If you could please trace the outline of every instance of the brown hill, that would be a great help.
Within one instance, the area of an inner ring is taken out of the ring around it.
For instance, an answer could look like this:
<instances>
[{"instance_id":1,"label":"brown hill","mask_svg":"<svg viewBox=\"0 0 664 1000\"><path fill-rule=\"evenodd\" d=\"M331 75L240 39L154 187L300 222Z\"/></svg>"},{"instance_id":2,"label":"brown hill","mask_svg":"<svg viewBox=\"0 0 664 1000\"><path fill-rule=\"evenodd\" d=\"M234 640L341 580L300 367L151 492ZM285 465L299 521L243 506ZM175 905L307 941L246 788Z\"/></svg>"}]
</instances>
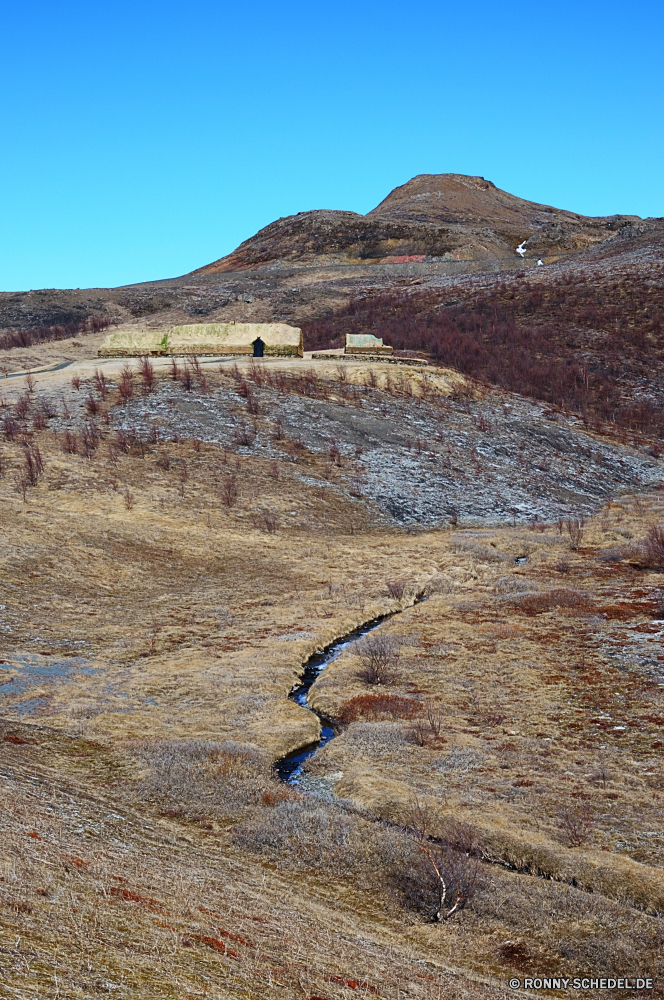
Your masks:
<instances>
[{"instance_id":1,"label":"brown hill","mask_svg":"<svg viewBox=\"0 0 664 1000\"><path fill-rule=\"evenodd\" d=\"M344 211L310 211L279 219L258 232L230 254L191 273L197 275L284 266L326 266L388 263L475 260L514 258L517 245L527 240L527 256L550 256L587 249L642 221L638 216L587 217L521 199L502 190L483 178L456 174L420 175L394 190L366 216Z\"/></svg>"},{"instance_id":2,"label":"brown hill","mask_svg":"<svg viewBox=\"0 0 664 1000\"><path fill-rule=\"evenodd\" d=\"M184 276L110 289L51 289L0 293L0 373L41 364L40 343L65 338L56 356L63 360L97 352L89 333L110 322L131 322L155 329L191 322L283 322L297 326L324 319L323 327L307 334L310 347L338 337L342 329L328 317L356 301L410 289L442 295L442 302L476 300L480 286L489 290L507 280L519 298L522 277L533 271L533 278L565 298L565 281L590 276L598 302L608 288L612 306L632 324L632 283L661 289L660 266L664 256L664 219L640 220L637 216L585 217L515 197L482 178L447 174L418 176L397 189L367 215L337 211L308 212L275 221L223 259ZM595 321L593 309L578 320L592 341ZM560 318L536 309L538 321L552 320L558 325ZM514 250L526 239L526 259L522 260ZM83 338L72 353L68 346L73 335ZM547 267L536 267L541 256Z\"/></svg>"}]
</instances>

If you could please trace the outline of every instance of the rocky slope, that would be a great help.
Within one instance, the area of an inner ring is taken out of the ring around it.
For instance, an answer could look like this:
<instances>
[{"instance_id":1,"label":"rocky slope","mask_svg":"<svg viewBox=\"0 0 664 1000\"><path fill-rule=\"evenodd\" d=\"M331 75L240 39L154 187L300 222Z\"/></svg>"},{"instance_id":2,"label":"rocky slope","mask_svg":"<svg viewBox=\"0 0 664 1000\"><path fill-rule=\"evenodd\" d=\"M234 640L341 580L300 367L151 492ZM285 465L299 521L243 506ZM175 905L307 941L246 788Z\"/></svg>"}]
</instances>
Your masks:
<instances>
[{"instance_id":1,"label":"rocky slope","mask_svg":"<svg viewBox=\"0 0 664 1000\"><path fill-rule=\"evenodd\" d=\"M415 289L442 295L441 302L453 300L460 306L507 283L510 296L518 298L534 279L559 297L566 282L590 279L598 296L604 287L625 287L624 303L629 303L631 282L661 283L660 266L664 256L664 220L622 216L589 218L517 198L482 178L447 174L418 176L397 189L365 217L352 212L320 211L303 213L274 222L224 258L181 277L109 289L52 289L0 293L0 330L26 330L57 325L67 327L79 339L73 351L62 340L61 361L85 356L88 341L96 354L96 338L85 333L92 316L158 328L199 321L242 322L283 321L299 326L335 313L357 300ZM0 373L43 363L28 337L27 351L15 346L0 350ZM526 257L522 260L514 250L525 241Z\"/></svg>"},{"instance_id":2,"label":"rocky slope","mask_svg":"<svg viewBox=\"0 0 664 1000\"><path fill-rule=\"evenodd\" d=\"M277 220L240 245L233 253L192 273L198 275L296 264L312 266L476 260L514 258L516 247L526 240L528 257L554 255L586 249L642 222L638 216L587 217L514 197L483 178L454 174L419 175L393 191L366 216L344 211L310 211Z\"/></svg>"}]
</instances>

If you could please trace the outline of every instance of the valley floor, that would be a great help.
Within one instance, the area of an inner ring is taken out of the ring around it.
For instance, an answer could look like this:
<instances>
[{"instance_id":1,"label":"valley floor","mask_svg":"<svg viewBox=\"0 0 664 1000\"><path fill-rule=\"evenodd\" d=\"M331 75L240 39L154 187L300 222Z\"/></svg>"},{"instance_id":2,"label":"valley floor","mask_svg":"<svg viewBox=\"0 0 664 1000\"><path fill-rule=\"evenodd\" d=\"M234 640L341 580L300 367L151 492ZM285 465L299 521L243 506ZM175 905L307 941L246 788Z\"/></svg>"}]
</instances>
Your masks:
<instances>
[{"instance_id":1,"label":"valley floor","mask_svg":"<svg viewBox=\"0 0 664 1000\"><path fill-rule=\"evenodd\" d=\"M509 977L592 975L661 978L664 840L662 832L664 690L662 556L654 527L662 523L661 465L642 442L592 436L580 422L521 399L481 390L450 372L382 365L290 364L155 364L152 373L89 361L52 374L3 381L0 570L0 769L3 783L0 982L8 997L352 997L418 998L506 996ZM269 772L274 759L319 738L320 719L287 698L308 656L365 621L392 612L379 634L391 638L392 674L382 685L367 684L357 646L331 664L312 688L309 705L338 724L336 737L309 760L299 787L283 786ZM474 883L466 905L449 921L433 922L435 895L421 843Z\"/></svg>"}]
</instances>

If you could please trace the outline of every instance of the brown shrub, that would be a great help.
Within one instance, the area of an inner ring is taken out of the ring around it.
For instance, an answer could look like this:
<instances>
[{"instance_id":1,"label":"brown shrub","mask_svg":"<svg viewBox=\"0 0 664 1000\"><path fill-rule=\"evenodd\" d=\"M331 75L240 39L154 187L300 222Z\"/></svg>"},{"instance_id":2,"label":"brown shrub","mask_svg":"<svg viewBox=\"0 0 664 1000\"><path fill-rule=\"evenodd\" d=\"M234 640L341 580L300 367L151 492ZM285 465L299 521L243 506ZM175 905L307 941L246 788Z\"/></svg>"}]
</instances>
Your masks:
<instances>
[{"instance_id":1,"label":"brown shrub","mask_svg":"<svg viewBox=\"0 0 664 1000\"><path fill-rule=\"evenodd\" d=\"M570 539L570 546L575 551L580 547L583 537L585 525L585 518L581 515L573 517L569 517L564 520L564 527Z\"/></svg>"},{"instance_id":2,"label":"brown shrub","mask_svg":"<svg viewBox=\"0 0 664 1000\"><path fill-rule=\"evenodd\" d=\"M220 496L222 504L229 510L235 504L238 498L238 493L237 476L231 473L225 476L220 487Z\"/></svg>"},{"instance_id":3,"label":"brown shrub","mask_svg":"<svg viewBox=\"0 0 664 1000\"><path fill-rule=\"evenodd\" d=\"M76 454L78 450L78 442L77 435L73 432L68 430L64 432L61 440L61 444L63 452L72 454Z\"/></svg>"},{"instance_id":4,"label":"brown shrub","mask_svg":"<svg viewBox=\"0 0 664 1000\"><path fill-rule=\"evenodd\" d=\"M16 420L7 414L3 417L2 426L3 435L7 441L14 441L19 433L20 431L20 427Z\"/></svg>"},{"instance_id":5,"label":"brown shrub","mask_svg":"<svg viewBox=\"0 0 664 1000\"><path fill-rule=\"evenodd\" d=\"M361 719L375 721L385 718L394 718L411 719L418 715L423 709L422 703L416 700L400 696L384 694L356 696L344 704L339 713L338 719L340 723L345 724Z\"/></svg>"},{"instance_id":6,"label":"brown shrub","mask_svg":"<svg viewBox=\"0 0 664 1000\"><path fill-rule=\"evenodd\" d=\"M359 676L364 682L371 685L392 684L397 681L401 648L401 644L394 636L369 634L357 643L355 649L361 661Z\"/></svg>"},{"instance_id":7,"label":"brown shrub","mask_svg":"<svg viewBox=\"0 0 664 1000\"><path fill-rule=\"evenodd\" d=\"M613 776L606 764L602 763L591 776L590 780L601 784L604 789L609 781L613 780Z\"/></svg>"},{"instance_id":8,"label":"brown shrub","mask_svg":"<svg viewBox=\"0 0 664 1000\"><path fill-rule=\"evenodd\" d=\"M105 399L108 394L108 383L106 377L103 372L98 369L95 369L93 377L93 383L95 388L103 400Z\"/></svg>"},{"instance_id":9,"label":"brown shrub","mask_svg":"<svg viewBox=\"0 0 664 1000\"><path fill-rule=\"evenodd\" d=\"M233 436L235 441L238 445L248 447L252 445L257 435L256 428L250 424L248 425L241 421L236 424L233 432Z\"/></svg>"},{"instance_id":10,"label":"brown shrub","mask_svg":"<svg viewBox=\"0 0 664 1000\"><path fill-rule=\"evenodd\" d=\"M569 847L581 846L587 842L592 834L595 824L590 806L586 802L578 805L564 809L561 814L559 826Z\"/></svg>"},{"instance_id":11,"label":"brown shrub","mask_svg":"<svg viewBox=\"0 0 664 1000\"><path fill-rule=\"evenodd\" d=\"M258 402L252 392L248 390L246 398L247 404L247 409L250 414L254 416L258 415L261 411Z\"/></svg>"},{"instance_id":12,"label":"brown shrub","mask_svg":"<svg viewBox=\"0 0 664 1000\"><path fill-rule=\"evenodd\" d=\"M299 462L305 447L303 441L299 437L291 440L292 439L284 438L284 446L287 452L288 458L292 462L297 463Z\"/></svg>"},{"instance_id":13,"label":"brown shrub","mask_svg":"<svg viewBox=\"0 0 664 1000\"><path fill-rule=\"evenodd\" d=\"M404 858L405 863L396 873L396 885L407 902L436 921L448 920L465 907L477 890L479 881L479 863L473 855L481 853L481 846L472 828L466 823L450 821L441 834L432 839L433 817L429 807L416 798L410 801L405 830L417 850Z\"/></svg>"},{"instance_id":14,"label":"brown shrub","mask_svg":"<svg viewBox=\"0 0 664 1000\"><path fill-rule=\"evenodd\" d=\"M143 392L146 394L153 392L156 387L157 382L154 367L147 356L141 359L140 376L141 374Z\"/></svg>"},{"instance_id":15,"label":"brown shrub","mask_svg":"<svg viewBox=\"0 0 664 1000\"><path fill-rule=\"evenodd\" d=\"M388 595L392 598L398 600L402 600L406 591L406 581L402 580L393 579L386 581L386 587Z\"/></svg>"},{"instance_id":16,"label":"brown shrub","mask_svg":"<svg viewBox=\"0 0 664 1000\"><path fill-rule=\"evenodd\" d=\"M562 588L558 588L547 592L524 595L520 597L514 598L510 601L516 608L530 614L538 614L558 608L566 608L583 610L592 607L592 603L587 595L575 590Z\"/></svg>"},{"instance_id":17,"label":"brown shrub","mask_svg":"<svg viewBox=\"0 0 664 1000\"><path fill-rule=\"evenodd\" d=\"M280 526L280 519L276 512L268 510L262 510L255 513L252 517L252 522L254 526L271 534L277 532Z\"/></svg>"},{"instance_id":18,"label":"brown shrub","mask_svg":"<svg viewBox=\"0 0 664 1000\"><path fill-rule=\"evenodd\" d=\"M121 429L116 432L115 446L119 451L125 454L129 454L131 447L131 439L128 433Z\"/></svg>"},{"instance_id":19,"label":"brown shrub","mask_svg":"<svg viewBox=\"0 0 664 1000\"><path fill-rule=\"evenodd\" d=\"M24 449L23 474L28 485L35 487L44 471L44 462L38 446L34 443L24 442Z\"/></svg>"},{"instance_id":20,"label":"brown shrub","mask_svg":"<svg viewBox=\"0 0 664 1000\"><path fill-rule=\"evenodd\" d=\"M410 728L410 736L417 745L424 747L441 742L446 742L441 736L443 717L439 707L435 702L429 700L425 703L424 710L424 717L416 720Z\"/></svg>"},{"instance_id":21,"label":"brown shrub","mask_svg":"<svg viewBox=\"0 0 664 1000\"><path fill-rule=\"evenodd\" d=\"M415 801L411 806L407 830L416 849L409 855L404 856L402 865L393 872L393 884L406 904L428 915L430 919L437 922L448 920L465 907L478 888L479 862L471 855L446 843L441 844L431 841L431 818L427 809Z\"/></svg>"},{"instance_id":22,"label":"brown shrub","mask_svg":"<svg viewBox=\"0 0 664 1000\"><path fill-rule=\"evenodd\" d=\"M183 368L179 376L179 380L181 384L186 391L193 391L193 379L192 372L186 361L185 362Z\"/></svg>"},{"instance_id":23,"label":"brown shrub","mask_svg":"<svg viewBox=\"0 0 664 1000\"><path fill-rule=\"evenodd\" d=\"M134 393L133 374L131 367L127 365L122 370L120 380L118 386L118 390L121 402L125 404L132 398Z\"/></svg>"},{"instance_id":24,"label":"brown shrub","mask_svg":"<svg viewBox=\"0 0 664 1000\"><path fill-rule=\"evenodd\" d=\"M640 546L643 556L642 562L645 567L652 569L664 569L664 525L651 526L645 539Z\"/></svg>"},{"instance_id":25,"label":"brown shrub","mask_svg":"<svg viewBox=\"0 0 664 1000\"><path fill-rule=\"evenodd\" d=\"M90 392L86 398L85 402L85 406L87 411L90 416L94 416L98 414L100 407L98 402Z\"/></svg>"},{"instance_id":26,"label":"brown shrub","mask_svg":"<svg viewBox=\"0 0 664 1000\"><path fill-rule=\"evenodd\" d=\"M483 850L481 838L475 829L471 824L453 819L445 822L437 837L440 842L447 846L468 856L480 856Z\"/></svg>"},{"instance_id":27,"label":"brown shrub","mask_svg":"<svg viewBox=\"0 0 664 1000\"><path fill-rule=\"evenodd\" d=\"M29 395L26 393L19 397L14 406L14 412L19 419L25 419L30 411L31 407L31 400Z\"/></svg>"},{"instance_id":28,"label":"brown shrub","mask_svg":"<svg viewBox=\"0 0 664 1000\"><path fill-rule=\"evenodd\" d=\"M91 421L84 425L81 433L81 437L84 455L88 458L92 457L98 447L101 436L98 426Z\"/></svg>"},{"instance_id":29,"label":"brown shrub","mask_svg":"<svg viewBox=\"0 0 664 1000\"><path fill-rule=\"evenodd\" d=\"M140 783L139 792L162 806L185 816L236 816L248 806L262 804L264 795L274 794L276 804L291 796L290 790L283 787L273 776L269 757L256 748L231 741L221 743L198 740L173 740L145 748L144 756L151 773Z\"/></svg>"}]
</instances>

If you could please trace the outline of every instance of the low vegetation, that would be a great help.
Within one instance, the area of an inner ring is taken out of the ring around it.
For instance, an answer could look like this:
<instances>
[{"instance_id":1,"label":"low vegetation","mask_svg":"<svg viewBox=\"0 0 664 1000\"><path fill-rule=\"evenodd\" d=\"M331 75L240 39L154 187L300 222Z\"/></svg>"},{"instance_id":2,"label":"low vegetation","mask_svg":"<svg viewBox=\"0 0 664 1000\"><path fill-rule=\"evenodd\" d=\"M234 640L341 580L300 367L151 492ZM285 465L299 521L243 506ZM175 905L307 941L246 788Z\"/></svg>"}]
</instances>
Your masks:
<instances>
[{"instance_id":1,"label":"low vegetation","mask_svg":"<svg viewBox=\"0 0 664 1000\"><path fill-rule=\"evenodd\" d=\"M31 347L42 343L68 339L75 336L91 333L99 333L107 329L112 325L112 321L109 317L101 315L92 315L83 320L61 324L12 329L0 334L0 350L22 347Z\"/></svg>"},{"instance_id":2,"label":"low vegetation","mask_svg":"<svg viewBox=\"0 0 664 1000\"><path fill-rule=\"evenodd\" d=\"M661 266L647 276L628 275L608 283L582 272L560 276L554 282L501 283L481 292L394 292L364 297L327 316L309 321L303 326L307 350L341 346L347 333L372 333L401 351L421 352L473 378L577 412L590 419L660 437L664 436L662 417L664 309L661 301Z\"/></svg>"},{"instance_id":3,"label":"low vegetation","mask_svg":"<svg viewBox=\"0 0 664 1000\"><path fill-rule=\"evenodd\" d=\"M510 975L660 975L664 900L661 749L664 720L660 654L664 508L659 490L613 498L591 517L570 506L564 518L481 527L447 517L434 529L388 523L353 483L367 452L293 429L290 406L314 399L354 415L398 398L420 418L424 406L395 385L365 386L356 375L265 374L256 364L219 374L193 360L160 368L147 359L127 368L65 375L57 397L28 384L2 403L0 469L3 536L0 557L0 750L3 784L0 926L2 979L18 996L236 997L323 1000L375 995L390 1000L503 996ZM336 736L308 760L297 786L283 785L273 773L274 759L318 739L320 721L287 697L309 655L378 617L382 623L332 661L311 688L310 703L335 726ZM187 430L172 417L196 404L211 411L210 423ZM408 463L418 454L414 432Z\"/></svg>"}]
</instances>

